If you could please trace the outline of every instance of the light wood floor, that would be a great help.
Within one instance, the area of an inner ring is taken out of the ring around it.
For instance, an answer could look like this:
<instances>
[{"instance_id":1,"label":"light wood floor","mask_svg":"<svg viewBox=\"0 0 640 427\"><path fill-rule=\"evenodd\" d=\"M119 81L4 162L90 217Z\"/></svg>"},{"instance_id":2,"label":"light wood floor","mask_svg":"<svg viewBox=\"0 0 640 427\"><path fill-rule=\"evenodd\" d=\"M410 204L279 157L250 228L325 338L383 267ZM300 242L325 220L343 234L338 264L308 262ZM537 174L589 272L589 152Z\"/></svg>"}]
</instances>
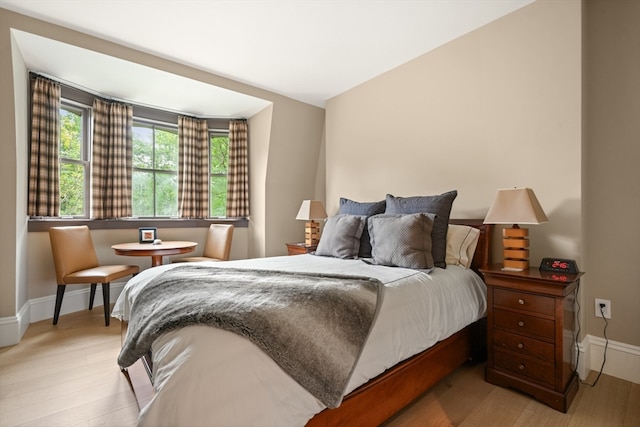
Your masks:
<instances>
[{"instance_id":1,"label":"light wood floor","mask_svg":"<svg viewBox=\"0 0 640 427\"><path fill-rule=\"evenodd\" d=\"M120 323L113 318L110 327L105 327L101 306L91 312L87 311L61 316L58 326L53 326L49 320L31 324L19 345L0 349L0 426L113 426L124 427L135 426L138 408L128 384L115 362L120 348ZM568 413L564 415L521 394L485 383L483 379L483 364L469 364L462 367L438 384L406 410L387 423L384 427L449 426L477 427L492 426L574 426L578 427L601 426L640 426L640 385L603 375L595 388L582 385ZM594 373L587 380L593 381Z\"/></svg>"}]
</instances>

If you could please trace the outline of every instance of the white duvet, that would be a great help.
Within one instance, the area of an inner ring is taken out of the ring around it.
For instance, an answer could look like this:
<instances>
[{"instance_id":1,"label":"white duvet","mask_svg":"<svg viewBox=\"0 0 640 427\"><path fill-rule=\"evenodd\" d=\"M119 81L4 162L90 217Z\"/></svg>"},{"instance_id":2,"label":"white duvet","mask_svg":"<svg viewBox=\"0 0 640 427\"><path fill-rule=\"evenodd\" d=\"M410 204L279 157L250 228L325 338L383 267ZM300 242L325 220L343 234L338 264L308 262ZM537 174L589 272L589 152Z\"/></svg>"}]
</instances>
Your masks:
<instances>
[{"instance_id":1,"label":"white duvet","mask_svg":"<svg viewBox=\"0 0 640 427\"><path fill-rule=\"evenodd\" d=\"M139 426L219 426L223 427L272 426L303 426L314 415L325 408L322 404L283 371L274 361L248 340L231 332L206 326L192 326L167 333L156 340L152 347L156 396L140 411ZM310 255L298 255L214 263L215 267L232 267L345 274L372 277L380 280L385 286L379 314L347 388L347 393L401 361L430 347L484 316L486 308L486 288L479 276L472 271L458 266L449 266L445 269L436 268L431 273L401 268L369 265L360 260L348 260ZM128 321L131 306L139 290L156 275L181 264L168 264L143 271L128 282L115 305L111 316Z\"/></svg>"}]
</instances>

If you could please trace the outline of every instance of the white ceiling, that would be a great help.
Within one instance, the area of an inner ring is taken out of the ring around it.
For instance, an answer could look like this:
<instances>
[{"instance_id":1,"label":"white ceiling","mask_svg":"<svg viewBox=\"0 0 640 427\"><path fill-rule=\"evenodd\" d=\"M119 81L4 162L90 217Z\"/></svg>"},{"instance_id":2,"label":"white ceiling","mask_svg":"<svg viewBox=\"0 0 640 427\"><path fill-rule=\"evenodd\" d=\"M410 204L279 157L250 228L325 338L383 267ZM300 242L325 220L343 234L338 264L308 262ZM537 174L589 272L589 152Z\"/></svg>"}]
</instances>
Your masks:
<instances>
[{"instance_id":1,"label":"white ceiling","mask_svg":"<svg viewBox=\"0 0 640 427\"><path fill-rule=\"evenodd\" d=\"M0 0L0 7L76 30L314 105L323 107L326 100L526 5L535 0L298 0L84 0ZM113 97L202 116L234 117L249 116L263 108L267 102L87 50L14 30L14 37L29 68ZM174 89L158 91L158 87Z\"/></svg>"}]
</instances>

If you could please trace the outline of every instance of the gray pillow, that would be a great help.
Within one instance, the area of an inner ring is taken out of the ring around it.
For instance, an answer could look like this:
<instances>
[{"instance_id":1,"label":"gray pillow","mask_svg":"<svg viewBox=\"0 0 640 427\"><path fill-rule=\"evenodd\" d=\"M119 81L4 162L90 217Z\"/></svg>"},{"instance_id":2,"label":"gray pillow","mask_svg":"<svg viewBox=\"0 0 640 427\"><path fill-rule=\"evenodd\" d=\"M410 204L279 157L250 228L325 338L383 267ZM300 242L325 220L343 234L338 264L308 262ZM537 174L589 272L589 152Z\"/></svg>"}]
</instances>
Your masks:
<instances>
[{"instance_id":1,"label":"gray pillow","mask_svg":"<svg viewBox=\"0 0 640 427\"><path fill-rule=\"evenodd\" d=\"M327 219L315 253L317 255L341 258L353 258L357 257L360 244L360 239L363 231L365 220L365 216L347 215L336 215Z\"/></svg>"},{"instance_id":2,"label":"gray pillow","mask_svg":"<svg viewBox=\"0 0 640 427\"><path fill-rule=\"evenodd\" d=\"M371 238L373 263L377 264L419 269L429 269L434 267L434 262L431 251L432 247L431 236L435 214L416 213L418 214L398 215L383 214L370 217L368 226Z\"/></svg>"},{"instance_id":3,"label":"gray pillow","mask_svg":"<svg viewBox=\"0 0 640 427\"><path fill-rule=\"evenodd\" d=\"M340 198L340 205L338 214L345 214L366 216L367 218L371 216L384 213L386 205L385 200L374 202L359 202L344 198ZM360 247L358 256L362 258L367 258L371 257L371 248L370 237L367 224L367 219L365 219L364 229L360 241Z\"/></svg>"},{"instance_id":4,"label":"gray pillow","mask_svg":"<svg viewBox=\"0 0 640 427\"><path fill-rule=\"evenodd\" d=\"M435 266L446 268L446 241L449 219L452 205L458 191L454 190L440 195L408 197L398 197L388 194L386 196L386 208L385 213L394 214L431 213L436 215L431 236L432 242L432 253Z\"/></svg>"}]
</instances>

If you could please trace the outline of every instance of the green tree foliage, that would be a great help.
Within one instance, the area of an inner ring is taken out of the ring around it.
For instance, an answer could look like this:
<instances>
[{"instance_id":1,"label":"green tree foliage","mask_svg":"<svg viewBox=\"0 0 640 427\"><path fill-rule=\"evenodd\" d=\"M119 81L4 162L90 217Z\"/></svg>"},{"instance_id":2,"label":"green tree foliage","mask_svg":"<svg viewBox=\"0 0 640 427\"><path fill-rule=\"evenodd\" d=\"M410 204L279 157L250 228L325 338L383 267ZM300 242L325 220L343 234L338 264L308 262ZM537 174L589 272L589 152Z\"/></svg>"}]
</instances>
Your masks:
<instances>
[{"instance_id":1,"label":"green tree foliage","mask_svg":"<svg viewBox=\"0 0 640 427\"><path fill-rule=\"evenodd\" d=\"M84 194L85 182L85 169L86 165L82 162L82 120L81 111L72 111L69 109L60 108L60 146L59 150L60 156L60 180L59 184L60 196L60 216L85 216L84 208L85 204Z\"/></svg>"},{"instance_id":2,"label":"green tree foliage","mask_svg":"<svg viewBox=\"0 0 640 427\"><path fill-rule=\"evenodd\" d=\"M135 125L132 130L132 143L133 153L132 162L133 168L148 169L153 169L153 130L151 126L147 126Z\"/></svg>"},{"instance_id":3,"label":"green tree foliage","mask_svg":"<svg viewBox=\"0 0 640 427\"><path fill-rule=\"evenodd\" d=\"M159 170L174 171L177 173L178 167L178 159L179 155L178 150L178 133L174 130L157 129L156 127L154 134L155 138L155 168Z\"/></svg>"},{"instance_id":4,"label":"green tree foliage","mask_svg":"<svg viewBox=\"0 0 640 427\"><path fill-rule=\"evenodd\" d=\"M132 207L133 215L141 217L154 215L154 199L153 195L154 185L154 177L152 172L144 171L139 171L134 169L132 176Z\"/></svg>"},{"instance_id":5,"label":"green tree foliage","mask_svg":"<svg viewBox=\"0 0 640 427\"><path fill-rule=\"evenodd\" d=\"M146 216L178 216L178 187L177 183L178 161L178 135L176 129L163 128L150 125L135 124L133 130L133 168L132 199L133 215L141 217Z\"/></svg>"},{"instance_id":6,"label":"green tree foliage","mask_svg":"<svg viewBox=\"0 0 640 427\"><path fill-rule=\"evenodd\" d=\"M211 217L226 217L227 188L228 154L228 135L218 135L212 134L210 140L210 213Z\"/></svg>"}]
</instances>

